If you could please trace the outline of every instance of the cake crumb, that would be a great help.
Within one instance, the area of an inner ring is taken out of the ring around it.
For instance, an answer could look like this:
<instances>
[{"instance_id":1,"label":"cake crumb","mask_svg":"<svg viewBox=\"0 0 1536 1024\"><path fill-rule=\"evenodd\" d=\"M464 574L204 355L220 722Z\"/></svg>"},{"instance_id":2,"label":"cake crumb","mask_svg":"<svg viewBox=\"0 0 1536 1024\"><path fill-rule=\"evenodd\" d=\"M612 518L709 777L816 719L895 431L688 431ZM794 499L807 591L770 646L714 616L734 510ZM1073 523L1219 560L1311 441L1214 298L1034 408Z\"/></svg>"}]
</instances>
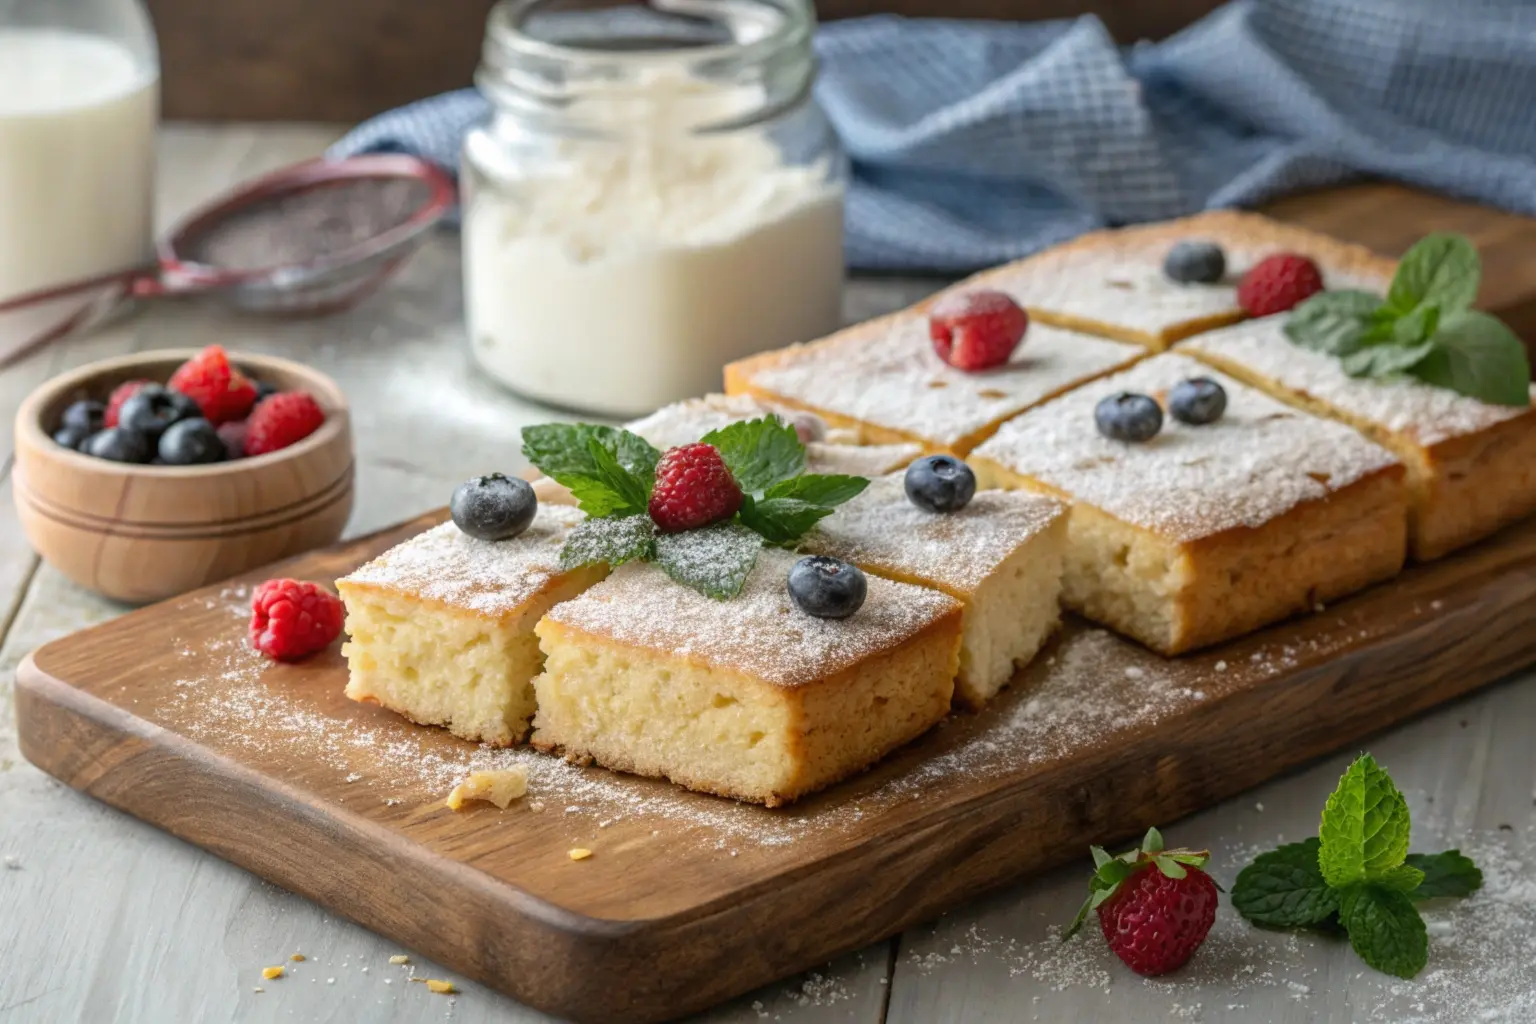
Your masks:
<instances>
[{"instance_id":1,"label":"cake crumb","mask_svg":"<svg viewBox=\"0 0 1536 1024\"><path fill-rule=\"evenodd\" d=\"M273 980L282 977L285 972L284 966L279 965L266 967L262 971L262 977L266 980Z\"/></svg>"},{"instance_id":2,"label":"cake crumb","mask_svg":"<svg viewBox=\"0 0 1536 1024\"><path fill-rule=\"evenodd\" d=\"M260 986L255 986L252 991L256 993L264 993L264 988Z\"/></svg>"},{"instance_id":3,"label":"cake crumb","mask_svg":"<svg viewBox=\"0 0 1536 1024\"><path fill-rule=\"evenodd\" d=\"M569 858L574 861L580 861L592 857L592 850L577 847L570 850L568 854Z\"/></svg>"},{"instance_id":4,"label":"cake crumb","mask_svg":"<svg viewBox=\"0 0 1536 1024\"><path fill-rule=\"evenodd\" d=\"M301 953L295 953L290 956L290 960L294 962L304 962L306 959L305 955Z\"/></svg>"},{"instance_id":5,"label":"cake crumb","mask_svg":"<svg viewBox=\"0 0 1536 1024\"><path fill-rule=\"evenodd\" d=\"M1220 660L1215 663L1214 669L1219 673L1227 672L1228 667L1226 660Z\"/></svg>"},{"instance_id":6,"label":"cake crumb","mask_svg":"<svg viewBox=\"0 0 1536 1024\"><path fill-rule=\"evenodd\" d=\"M410 964L409 956L401 954L402 955L394 955L390 957L388 963L398 965Z\"/></svg>"},{"instance_id":7,"label":"cake crumb","mask_svg":"<svg viewBox=\"0 0 1536 1024\"><path fill-rule=\"evenodd\" d=\"M417 982L425 984L430 991L439 994L453 994L457 991L453 983L447 980L417 978L413 978L408 979L412 982Z\"/></svg>"},{"instance_id":8,"label":"cake crumb","mask_svg":"<svg viewBox=\"0 0 1536 1024\"><path fill-rule=\"evenodd\" d=\"M545 808L545 804L541 801L536 800L529 803L529 810L535 813L541 813Z\"/></svg>"},{"instance_id":9,"label":"cake crumb","mask_svg":"<svg viewBox=\"0 0 1536 1024\"><path fill-rule=\"evenodd\" d=\"M3 861L6 869L14 871L21 870L22 866L20 859L14 855L6 855Z\"/></svg>"},{"instance_id":10,"label":"cake crumb","mask_svg":"<svg viewBox=\"0 0 1536 1024\"><path fill-rule=\"evenodd\" d=\"M491 802L501 809L507 808L512 801L523 796L527 790L528 773L526 767L515 765L509 768L479 771L472 771L452 789L446 800L447 808L458 812L468 800Z\"/></svg>"}]
</instances>

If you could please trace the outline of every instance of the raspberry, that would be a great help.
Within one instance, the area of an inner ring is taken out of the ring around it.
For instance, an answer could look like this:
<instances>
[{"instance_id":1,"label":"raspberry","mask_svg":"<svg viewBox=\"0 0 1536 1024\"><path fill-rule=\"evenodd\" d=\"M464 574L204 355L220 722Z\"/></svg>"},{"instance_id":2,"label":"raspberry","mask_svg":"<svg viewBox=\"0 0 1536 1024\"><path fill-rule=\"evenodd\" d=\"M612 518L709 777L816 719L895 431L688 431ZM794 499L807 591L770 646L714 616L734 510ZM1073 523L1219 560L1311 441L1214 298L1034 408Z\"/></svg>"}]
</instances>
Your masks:
<instances>
[{"instance_id":1,"label":"raspberry","mask_svg":"<svg viewBox=\"0 0 1536 1024\"><path fill-rule=\"evenodd\" d=\"M979 290L948 296L938 301L929 313L930 338L939 357L952 366L968 372L980 371L1005 364L1024 336L1029 322L1027 313L1007 294L991 290Z\"/></svg>"},{"instance_id":2,"label":"raspberry","mask_svg":"<svg viewBox=\"0 0 1536 1024\"><path fill-rule=\"evenodd\" d=\"M262 402L249 416L244 442L244 452L247 457L261 455L287 447L310 435L322 425L325 419L325 413L313 397L305 391L280 392Z\"/></svg>"},{"instance_id":3,"label":"raspberry","mask_svg":"<svg viewBox=\"0 0 1536 1024\"><path fill-rule=\"evenodd\" d=\"M104 427L109 428L119 426L119 416L122 405L144 387L154 382L147 380L131 380L118 385L111 393L107 402L104 417Z\"/></svg>"},{"instance_id":4,"label":"raspberry","mask_svg":"<svg viewBox=\"0 0 1536 1024\"><path fill-rule=\"evenodd\" d=\"M662 532L677 532L706 526L728 518L739 510L743 501L743 494L716 448L710 444L694 443L672 448L665 452L657 464L655 482L649 504L650 517Z\"/></svg>"},{"instance_id":5,"label":"raspberry","mask_svg":"<svg viewBox=\"0 0 1536 1024\"><path fill-rule=\"evenodd\" d=\"M1306 257L1288 252L1266 257L1243 275L1237 290L1238 304L1253 317L1267 316L1291 309L1312 295L1323 290L1322 274L1317 265Z\"/></svg>"},{"instance_id":6,"label":"raspberry","mask_svg":"<svg viewBox=\"0 0 1536 1024\"><path fill-rule=\"evenodd\" d=\"M215 425L244 418L250 411L256 399L257 387L229 363L226 352L219 345L210 345L176 370L166 386L195 400L206 418Z\"/></svg>"},{"instance_id":7,"label":"raspberry","mask_svg":"<svg viewBox=\"0 0 1536 1024\"><path fill-rule=\"evenodd\" d=\"M341 632L344 606L336 595L312 582L284 578L268 580L259 585L253 595L249 637L253 648L278 661L292 661L327 647Z\"/></svg>"}]
</instances>

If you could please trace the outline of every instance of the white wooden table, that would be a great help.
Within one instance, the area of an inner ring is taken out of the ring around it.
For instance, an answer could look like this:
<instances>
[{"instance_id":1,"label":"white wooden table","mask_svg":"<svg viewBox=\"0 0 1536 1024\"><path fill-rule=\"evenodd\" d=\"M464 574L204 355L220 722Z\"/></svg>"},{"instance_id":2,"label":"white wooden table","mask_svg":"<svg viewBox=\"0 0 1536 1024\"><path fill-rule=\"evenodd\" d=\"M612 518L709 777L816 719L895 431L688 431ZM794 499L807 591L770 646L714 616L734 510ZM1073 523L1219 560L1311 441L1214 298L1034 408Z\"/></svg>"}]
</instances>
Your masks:
<instances>
[{"instance_id":1,"label":"white wooden table","mask_svg":"<svg viewBox=\"0 0 1536 1024\"><path fill-rule=\"evenodd\" d=\"M459 996L446 998L405 982L408 972L456 977L438 964L389 965L390 955L410 952L196 849L71 791L25 763L17 753L11 687L16 663L36 645L125 610L74 587L36 559L19 532L9 491L13 410L32 386L72 365L131 350L212 343L299 358L335 376L353 401L358 448L358 501L350 533L365 532L446 502L454 483L490 468L515 469L518 428L551 414L497 390L473 373L462 334L456 239L446 235L432 243L384 293L349 314L310 323L246 319L205 303L164 305L95 335L55 345L0 372L0 906L0 1021L160 1024L230 1021L378 1022L432 1020L531 1022L548 1018L461 978ZM1415 820L1415 850L1458 845L1489 872L1485 893L1459 906L1432 910L1430 968L1412 984L1373 974L1336 940L1251 930L1224 903L1213 935L1189 967L1169 980L1143 981L1120 966L1091 929L1072 943L1058 943L1051 928L1069 920L1084 890L1089 861L1022 884L804 976L780 982L703 1016L709 1022L795 1021L804 1024L914 1024L1033 1021L1384 1022L1536 1021L1536 675L1526 674L1376 738L1368 745L1408 794ZM326 127L174 127L163 133L160 198L163 222L237 180L315 154L336 132ZM1321 804L1350 755L1342 754L1166 829L1173 843L1213 849L1215 875L1225 885L1257 850L1314 833ZM909 302L934 287L927 281L865 280L849 287L847 316L860 319ZM299 950L308 957L280 982L262 983L259 970Z\"/></svg>"}]
</instances>

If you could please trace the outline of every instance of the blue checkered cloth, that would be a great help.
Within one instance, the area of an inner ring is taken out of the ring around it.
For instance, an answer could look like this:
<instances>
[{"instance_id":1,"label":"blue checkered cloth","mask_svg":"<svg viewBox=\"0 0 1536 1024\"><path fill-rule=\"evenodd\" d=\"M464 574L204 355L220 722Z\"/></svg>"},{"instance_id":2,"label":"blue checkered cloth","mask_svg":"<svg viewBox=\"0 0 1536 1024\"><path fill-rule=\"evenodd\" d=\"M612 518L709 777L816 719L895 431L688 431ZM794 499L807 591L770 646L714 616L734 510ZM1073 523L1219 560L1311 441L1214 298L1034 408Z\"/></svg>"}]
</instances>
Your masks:
<instances>
[{"instance_id":1,"label":"blue checkered cloth","mask_svg":"<svg viewBox=\"0 0 1536 1024\"><path fill-rule=\"evenodd\" d=\"M1206 208L1255 204L1291 191L1375 175L1529 214L1536 214L1536 5L1526 0L1236 0L1167 41L1121 49L1097 19L1020 24L873 17L825 25L815 41L822 64L817 94L852 158L853 178L847 204L847 258L851 266L868 269L963 271L1015 258L1095 227L1173 217ZM414 152L454 168L463 132L487 114L486 102L465 89L391 111L360 126L336 144L337 156L381 149Z\"/></svg>"}]
</instances>

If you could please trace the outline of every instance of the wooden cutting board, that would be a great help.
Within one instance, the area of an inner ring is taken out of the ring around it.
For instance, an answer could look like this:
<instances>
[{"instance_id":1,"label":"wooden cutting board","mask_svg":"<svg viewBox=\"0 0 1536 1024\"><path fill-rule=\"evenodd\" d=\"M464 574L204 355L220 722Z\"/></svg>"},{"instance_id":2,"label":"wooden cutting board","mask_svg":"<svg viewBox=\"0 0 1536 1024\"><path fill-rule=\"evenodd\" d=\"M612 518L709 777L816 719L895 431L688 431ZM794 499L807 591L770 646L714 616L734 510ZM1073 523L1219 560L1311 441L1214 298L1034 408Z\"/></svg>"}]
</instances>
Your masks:
<instances>
[{"instance_id":1,"label":"wooden cutting board","mask_svg":"<svg viewBox=\"0 0 1536 1024\"><path fill-rule=\"evenodd\" d=\"M691 1012L903 930L984 890L1193 811L1536 661L1536 520L1308 617L1172 662L1083 623L1073 623L991 709L956 717L863 776L786 810L754 808L523 751L491 752L342 697L346 666L334 650L294 667L266 663L244 646L249 582L274 573L329 581L442 516L441 512L356 542L303 556L267 571L138 611L40 648L19 668L16 697L21 746L28 759L68 783L545 1011L587 1022L659 1021ZM486 804L458 814L442 806L447 791L468 765L528 765L531 793L502 812ZM579 863L567 855L577 846L594 852Z\"/></svg>"}]
</instances>

